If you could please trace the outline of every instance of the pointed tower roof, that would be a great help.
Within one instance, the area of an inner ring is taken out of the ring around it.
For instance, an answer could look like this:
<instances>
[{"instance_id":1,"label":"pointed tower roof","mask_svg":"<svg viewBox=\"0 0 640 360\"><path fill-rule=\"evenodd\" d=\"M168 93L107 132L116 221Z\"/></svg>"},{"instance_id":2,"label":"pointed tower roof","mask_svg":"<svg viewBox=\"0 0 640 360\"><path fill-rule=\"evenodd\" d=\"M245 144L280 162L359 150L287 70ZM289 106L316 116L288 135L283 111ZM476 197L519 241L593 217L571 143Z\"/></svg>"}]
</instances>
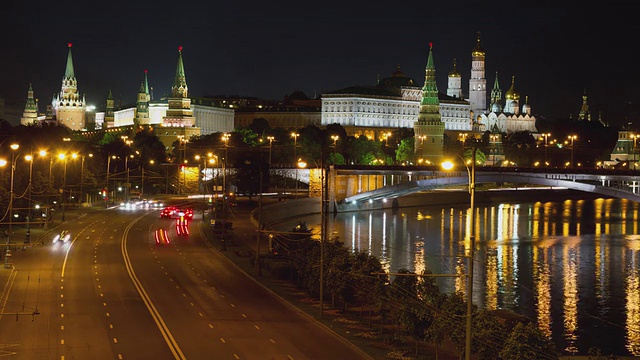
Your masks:
<instances>
[{"instance_id":1,"label":"pointed tower roof","mask_svg":"<svg viewBox=\"0 0 640 360\"><path fill-rule=\"evenodd\" d=\"M481 38L480 31L478 31L477 34L477 39L475 48L472 51L472 56L485 56L485 52L481 45Z\"/></svg>"},{"instance_id":2,"label":"pointed tower roof","mask_svg":"<svg viewBox=\"0 0 640 360\"><path fill-rule=\"evenodd\" d=\"M457 69L457 65L455 57L453 60L453 68L451 72L449 73L449 77L461 77Z\"/></svg>"},{"instance_id":3,"label":"pointed tower roof","mask_svg":"<svg viewBox=\"0 0 640 360\"><path fill-rule=\"evenodd\" d=\"M493 89L499 91L500 91L500 89L498 79L498 73L496 70L496 75Z\"/></svg>"},{"instance_id":4,"label":"pointed tower roof","mask_svg":"<svg viewBox=\"0 0 640 360\"><path fill-rule=\"evenodd\" d=\"M34 98L34 94L33 92L32 85L30 82L28 92L28 96L25 107L25 112L30 111L37 111L37 107L36 102Z\"/></svg>"},{"instance_id":5,"label":"pointed tower roof","mask_svg":"<svg viewBox=\"0 0 640 360\"><path fill-rule=\"evenodd\" d=\"M422 99L420 105L420 110L419 121L423 118L423 114L425 115L429 114L433 115L435 114L439 115L439 102L437 84L436 85L435 68L433 58L433 45L431 42L429 45L430 48L425 73L425 82L422 89L423 93Z\"/></svg>"},{"instance_id":6,"label":"pointed tower roof","mask_svg":"<svg viewBox=\"0 0 640 360\"><path fill-rule=\"evenodd\" d=\"M110 88L107 98L109 100L113 100L112 92Z\"/></svg>"},{"instance_id":7,"label":"pointed tower roof","mask_svg":"<svg viewBox=\"0 0 640 360\"><path fill-rule=\"evenodd\" d=\"M71 47L72 47L72 43L68 43L68 54L65 72L65 78L73 78L75 77L73 63Z\"/></svg>"},{"instance_id":8,"label":"pointed tower roof","mask_svg":"<svg viewBox=\"0 0 640 360\"><path fill-rule=\"evenodd\" d=\"M147 77L148 71L146 68L144 71L144 92L147 94L149 94L148 75Z\"/></svg>"},{"instance_id":9,"label":"pointed tower roof","mask_svg":"<svg viewBox=\"0 0 640 360\"><path fill-rule=\"evenodd\" d=\"M178 49L179 57L178 55L178 60L174 82L172 88L172 97L187 97L188 93L188 88L186 83L186 79L183 62L182 55L182 46L179 46Z\"/></svg>"}]
</instances>

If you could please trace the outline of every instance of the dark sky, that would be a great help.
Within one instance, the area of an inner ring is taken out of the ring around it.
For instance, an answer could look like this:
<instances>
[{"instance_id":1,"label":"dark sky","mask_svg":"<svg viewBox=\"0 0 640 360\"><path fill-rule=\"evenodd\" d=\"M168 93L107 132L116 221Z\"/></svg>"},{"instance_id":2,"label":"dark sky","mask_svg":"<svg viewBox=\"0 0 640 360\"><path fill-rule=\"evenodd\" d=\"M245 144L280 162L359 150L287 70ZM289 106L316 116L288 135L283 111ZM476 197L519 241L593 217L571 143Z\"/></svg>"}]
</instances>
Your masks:
<instances>
[{"instance_id":1,"label":"dark sky","mask_svg":"<svg viewBox=\"0 0 640 360\"><path fill-rule=\"evenodd\" d=\"M468 97L471 57L477 30L482 33L482 44L486 52L486 75L489 91L494 85L496 70L503 95L509 88L514 75L516 88L523 98L528 95L534 114L552 119L576 117L581 105L583 92L587 90L591 111L602 111L605 119L613 123L622 121L626 103L638 103L640 66L632 54L638 52L639 21L634 6L611 2L599 3L600 9L590 8L581 1L461 1L355 2L351 1L299 2L212 1L150 2L87 2L74 0L65 2L36 0L3 5L2 28L5 40L1 54L0 93L9 101L24 102L31 82L42 111L60 89L68 51L66 44L71 41L76 76L81 94L86 94L87 103L103 108L108 90L125 104L134 103L146 68L155 99L169 92L175 72L178 46L183 46L183 57L190 96L239 95L278 100L299 89L309 96L354 85L374 85L377 78L390 76L397 66L422 87L429 45L432 41L439 91L446 93L447 77L455 57L462 77L464 94Z\"/></svg>"}]
</instances>

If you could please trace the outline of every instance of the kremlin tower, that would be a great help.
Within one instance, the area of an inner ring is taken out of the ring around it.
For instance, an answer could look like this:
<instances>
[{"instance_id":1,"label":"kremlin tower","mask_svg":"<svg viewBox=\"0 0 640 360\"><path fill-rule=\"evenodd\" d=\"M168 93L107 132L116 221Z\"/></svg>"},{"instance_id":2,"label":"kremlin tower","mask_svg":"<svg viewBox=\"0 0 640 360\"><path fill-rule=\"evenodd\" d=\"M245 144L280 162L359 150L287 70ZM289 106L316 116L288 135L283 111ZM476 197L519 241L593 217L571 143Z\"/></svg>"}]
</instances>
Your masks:
<instances>
[{"instance_id":1,"label":"kremlin tower","mask_svg":"<svg viewBox=\"0 0 640 360\"><path fill-rule=\"evenodd\" d=\"M191 100L188 96L188 90L182 57L182 46L179 46L178 51L179 54L175 77L172 87L171 95L168 100L168 108L165 117L163 117L163 127L191 127L195 126L195 118L193 115L193 111L191 108Z\"/></svg>"},{"instance_id":2,"label":"kremlin tower","mask_svg":"<svg viewBox=\"0 0 640 360\"><path fill-rule=\"evenodd\" d=\"M32 86L33 85L29 84L28 96L24 111L21 120L21 125L25 125L24 126L36 124L38 117L38 111L37 100L34 98Z\"/></svg>"},{"instance_id":3,"label":"kremlin tower","mask_svg":"<svg viewBox=\"0 0 640 360\"><path fill-rule=\"evenodd\" d=\"M85 127L85 121L86 103L84 97L81 98L78 92L77 81L75 77L71 50L72 44L68 43L69 49L64 77L63 77L61 90L58 96L54 96L52 103L53 112L56 120L60 125L64 125L73 130L83 130Z\"/></svg>"},{"instance_id":4,"label":"kremlin tower","mask_svg":"<svg viewBox=\"0 0 640 360\"><path fill-rule=\"evenodd\" d=\"M415 151L416 163L429 164L438 164L442 161L445 124L441 120L441 116L439 110L440 105L439 101L432 50L432 43L429 43L430 49L425 72L425 82L422 91L422 98L420 103L418 119L414 125L415 140L414 147Z\"/></svg>"}]
</instances>

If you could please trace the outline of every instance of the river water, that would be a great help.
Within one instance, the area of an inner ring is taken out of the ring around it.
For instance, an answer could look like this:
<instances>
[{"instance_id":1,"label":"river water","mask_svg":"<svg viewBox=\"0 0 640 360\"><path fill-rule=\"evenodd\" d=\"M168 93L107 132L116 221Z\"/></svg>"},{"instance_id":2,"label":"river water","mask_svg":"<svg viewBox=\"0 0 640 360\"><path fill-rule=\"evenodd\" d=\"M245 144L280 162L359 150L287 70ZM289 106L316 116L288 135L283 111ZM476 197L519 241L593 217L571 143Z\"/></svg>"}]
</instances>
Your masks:
<instances>
[{"instance_id":1,"label":"river water","mask_svg":"<svg viewBox=\"0 0 640 360\"><path fill-rule=\"evenodd\" d=\"M541 330L552 337L558 350L567 355L586 355L590 347L599 347L604 354L627 355L640 355L640 253L639 204L622 199L558 200L553 201L476 204L473 302L481 308L510 310L534 320ZM329 214L327 239L338 238L351 250L365 252L378 258L389 273L404 269L418 273L427 269L436 274L460 275L437 279L441 290L448 293L456 291L466 292L466 278L471 226L468 205L437 205L385 210ZM306 221L318 237L320 216L312 216L279 223L278 228L288 230L300 221Z\"/></svg>"}]
</instances>

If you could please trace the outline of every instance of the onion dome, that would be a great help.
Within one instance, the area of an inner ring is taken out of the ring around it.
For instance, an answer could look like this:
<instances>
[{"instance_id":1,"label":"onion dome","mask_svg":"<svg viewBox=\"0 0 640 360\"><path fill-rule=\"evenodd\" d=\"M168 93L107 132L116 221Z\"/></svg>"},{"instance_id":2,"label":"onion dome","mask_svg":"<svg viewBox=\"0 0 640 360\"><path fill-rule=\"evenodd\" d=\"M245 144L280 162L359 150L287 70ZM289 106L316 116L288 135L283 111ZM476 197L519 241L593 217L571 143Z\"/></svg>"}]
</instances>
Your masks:
<instances>
[{"instance_id":1,"label":"onion dome","mask_svg":"<svg viewBox=\"0 0 640 360\"><path fill-rule=\"evenodd\" d=\"M495 113L499 113L503 110L502 109L499 103L494 102L494 103L491 104L491 112Z\"/></svg>"},{"instance_id":2,"label":"onion dome","mask_svg":"<svg viewBox=\"0 0 640 360\"><path fill-rule=\"evenodd\" d=\"M406 87L412 87L416 86L414 80L409 77L403 72L400 69L400 65L398 65L396 71L394 71L390 77L384 78L378 82L378 86L385 87L392 87L396 88L408 86Z\"/></svg>"},{"instance_id":3,"label":"onion dome","mask_svg":"<svg viewBox=\"0 0 640 360\"><path fill-rule=\"evenodd\" d=\"M472 51L472 56L485 56L485 52L484 50L481 46L481 40L480 33L478 30L477 35L477 39L475 48Z\"/></svg>"},{"instance_id":4,"label":"onion dome","mask_svg":"<svg viewBox=\"0 0 640 360\"><path fill-rule=\"evenodd\" d=\"M528 96L525 96L525 103L522 107L522 112L526 114L530 114L531 108L531 107L528 102Z\"/></svg>"},{"instance_id":5,"label":"onion dome","mask_svg":"<svg viewBox=\"0 0 640 360\"><path fill-rule=\"evenodd\" d=\"M514 84L515 80L515 76L512 76L512 83L510 89L506 92L505 96L505 100L506 100L508 104L510 100L514 100L514 101L518 102L520 98L520 94L515 90Z\"/></svg>"},{"instance_id":6,"label":"onion dome","mask_svg":"<svg viewBox=\"0 0 640 360\"><path fill-rule=\"evenodd\" d=\"M449 77L461 77L457 70L457 65L455 57L453 60L453 68L449 74Z\"/></svg>"}]
</instances>

